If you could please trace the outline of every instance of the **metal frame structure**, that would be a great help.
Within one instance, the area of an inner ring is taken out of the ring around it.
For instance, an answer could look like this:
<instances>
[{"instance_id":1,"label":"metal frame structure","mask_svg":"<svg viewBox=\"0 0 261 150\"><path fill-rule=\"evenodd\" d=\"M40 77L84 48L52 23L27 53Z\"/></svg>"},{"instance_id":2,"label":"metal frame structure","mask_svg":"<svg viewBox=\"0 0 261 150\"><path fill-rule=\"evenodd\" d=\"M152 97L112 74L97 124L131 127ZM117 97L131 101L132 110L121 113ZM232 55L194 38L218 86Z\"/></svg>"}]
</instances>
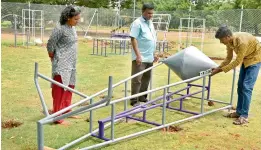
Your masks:
<instances>
[{"instance_id":1,"label":"metal frame structure","mask_svg":"<svg viewBox=\"0 0 261 150\"><path fill-rule=\"evenodd\" d=\"M188 17L190 18L180 18L179 35L179 50L181 50L182 40L182 38L186 38L186 43L185 47L187 47L191 45L192 45L193 40L191 39L200 38L201 40L201 51L203 51L204 40L205 30L205 25L206 19L192 18ZM200 31L201 36L197 37L198 36L193 36L194 29L200 30L201 32ZM194 27L194 22L197 21L202 21L202 27ZM187 33L187 35L186 36L182 36L182 32L185 30ZM187 22L187 26L184 27L183 25L183 21L186 20Z\"/></svg>"},{"instance_id":2,"label":"metal frame structure","mask_svg":"<svg viewBox=\"0 0 261 150\"><path fill-rule=\"evenodd\" d=\"M160 52L168 51L168 47L167 34L169 27L169 26L171 19L171 15L169 14L154 14L153 17L152 21L154 25L155 27L156 25L155 29L157 33L161 31L162 32L164 32L164 39L162 40L158 40L156 46L156 50L158 50ZM161 30L161 26L162 24L166 25L164 29L165 30Z\"/></svg>"},{"instance_id":3,"label":"metal frame structure","mask_svg":"<svg viewBox=\"0 0 261 150\"><path fill-rule=\"evenodd\" d=\"M111 51L110 54L117 54L117 50L119 50L119 54L121 55L125 55L125 54L130 52L130 39L128 38L93 38L93 55L99 55L107 57L108 55L107 48L107 44L109 43Z\"/></svg>"},{"instance_id":4,"label":"metal frame structure","mask_svg":"<svg viewBox=\"0 0 261 150\"><path fill-rule=\"evenodd\" d=\"M43 27L44 21L44 17L43 10L31 10L30 7L30 2L29 4L29 9L22 9L23 28L23 44L24 46L26 42L28 45L28 42L34 44L35 44L35 42L34 40L36 39L35 34L35 29L40 29L40 37L41 41L43 41L44 31L44 25ZM40 13L40 19L36 18L36 13ZM40 21L40 26L36 26L36 22L39 21ZM28 23L28 26L25 24ZM25 35L29 35L30 36L25 36ZM34 41L31 41L32 40Z\"/></svg>"},{"instance_id":5,"label":"metal frame structure","mask_svg":"<svg viewBox=\"0 0 261 150\"><path fill-rule=\"evenodd\" d=\"M156 44L156 50L160 52L164 52L167 51L167 53L169 49L168 44L169 44L167 40L160 40L162 41L157 41Z\"/></svg>"},{"instance_id":6,"label":"metal frame structure","mask_svg":"<svg viewBox=\"0 0 261 150\"><path fill-rule=\"evenodd\" d=\"M197 118L216 112L220 110L229 109L232 107L235 79L236 72L234 68L230 102L225 102L218 100L211 99L209 94L211 81L208 79L208 85L206 85L206 81L211 72L207 71L204 71L199 74L199 76L186 80L174 83L170 83L170 68L168 71L168 84L164 86L159 87L152 89L152 79L150 85L150 90L140 93L134 95L128 96L127 92L128 88L128 84L131 79L150 70L152 73L154 69L164 63L158 63L158 64L138 73L115 84L112 84L112 76L109 77L109 84L107 88L90 96L82 95L85 98L75 103L70 106L59 111L53 114L49 115L42 119L37 122L38 149L43 150L44 146L44 133L43 126L46 124L51 123L57 120L63 119L76 114L81 114L85 113L90 112L89 131L83 136L59 148L60 150L66 149L86 139L91 136L99 138L105 140L104 142L80 149L85 150L92 149L100 147L137 136L156 130L163 128L167 128L168 126L183 122ZM132 119L150 124L157 125L155 127L142 131L121 137L115 139L114 132L115 123L123 119ZM200 108L200 112L192 112L182 109L182 101L187 97L194 97L193 95L197 94L201 92L201 97L195 97L200 99L201 103ZM99 121L99 128L93 131L93 111L104 107L111 107L111 116L105 119ZM166 112L167 108L176 110L188 113L193 114L193 116L183 119L169 123L166 123ZM38 72L38 66L36 62L35 67L35 74L34 79L42 104L44 103L43 96L38 83L38 77L42 78L52 83L56 84L65 88L77 94L76 91L67 87L63 86L55 81L48 78ZM154 123L146 120L146 111L150 109L156 108L157 107L162 107L162 119L160 123ZM146 103L131 109L127 109L127 101L132 98L135 98L149 93L150 101ZM203 104L205 100L210 101L226 104L226 106L205 112L204 111L204 104ZM124 84L125 89L125 93L124 97L111 101L113 89L117 87ZM115 112L116 103L124 102L124 112L117 114ZM108 92L108 96L100 101L93 103L92 99L105 92ZM187 83L187 87L183 89L173 92L170 91L170 88ZM111 125L111 134L109 138L104 138L103 133L104 129L109 127ZM86 102L90 102L90 105L79 108L68 113L63 114L63 113ZM170 95L178 94L182 90L187 90L187 94L181 94L181 97L175 99L171 99ZM180 100L180 108L171 108L169 105L171 102ZM158 91L163 91L163 95L159 97L153 100L151 94ZM131 115L139 112L143 112L143 119L134 118ZM189 90L192 86L202 88L198 91L193 93L189 93ZM199 79L203 79L202 85L197 85L191 84L191 82ZM162 100L162 102L156 104L154 103L159 100ZM205 96L205 91L208 91L207 98ZM108 125L104 123L109 122Z\"/></svg>"},{"instance_id":7,"label":"metal frame structure","mask_svg":"<svg viewBox=\"0 0 261 150\"><path fill-rule=\"evenodd\" d=\"M156 24L156 29L157 33L159 31L164 31L168 32L169 26L171 19L171 15L169 14L154 14L152 20L153 24ZM165 24L166 25L165 30L160 30L162 24ZM166 19L162 19L164 18L166 17Z\"/></svg>"},{"instance_id":8,"label":"metal frame structure","mask_svg":"<svg viewBox=\"0 0 261 150\"><path fill-rule=\"evenodd\" d=\"M95 11L88 26L85 32L84 38L89 38L87 35L90 27L95 16L96 14L96 34L95 34L97 38L97 34L98 20L98 9L95 9Z\"/></svg>"},{"instance_id":9,"label":"metal frame structure","mask_svg":"<svg viewBox=\"0 0 261 150\"><path fill-rule=\"evenodd\" d=\"M9 16L13 16L14 20L14 44L16 48L17 46L17 35L24 35L20 33L21 34L17 33L17 18L20 17L22 18L23 17L15 14L8 14L6 15L1 17L1 21L2 20L7 17ZM26 34L27 39L26 37L27 40L28 38L28 34Z\"/></svg>"}]
</instances>

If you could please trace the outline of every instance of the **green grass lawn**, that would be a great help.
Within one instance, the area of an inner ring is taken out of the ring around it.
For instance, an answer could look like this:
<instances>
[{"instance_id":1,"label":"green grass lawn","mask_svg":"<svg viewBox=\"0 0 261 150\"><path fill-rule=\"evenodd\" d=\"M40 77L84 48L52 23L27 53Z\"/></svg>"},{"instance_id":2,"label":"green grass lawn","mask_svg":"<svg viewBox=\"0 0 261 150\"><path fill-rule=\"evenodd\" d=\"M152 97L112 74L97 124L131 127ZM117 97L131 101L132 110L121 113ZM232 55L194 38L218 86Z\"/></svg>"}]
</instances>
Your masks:
<instances>
[{"instance_id":1,"label":"green grass lawn","mask_svg":"<svg viewBox=\"0 0 261 150\"><path fill-rule=\"evenodd\" d=\"M2 150L32 150L37 149L37 139L36 122L45 116L42 113L42 107L33 81L34 71L34 62L39 62L39 72L47 76L51 76L51 64L44 47L31 46L28 48L21 46L17 48L8 46L9 41L2 40L2 122L12 119L22 122L23 124L17 128L7 129L2 129ZM232 119L225 118L221 116L227 112L220 111L201 118L186 122L178 125L184 130L172 133L168 133L160 131L156 131L131 139L125 140L99 149L112 150L110 149L138 150L142 149L147 150L191 150L195 149L204 150L257 150L261 149L261 120L260 116L261 112L261 103L260 99L261 95L261 79L259 78L256 83L253 93L249 121L251 122L246 126L236 126L232 124ZM77 70L77 84L76 89L88 95L94 94L107 87L109 75L113 76L113 82L115 83L124 79L130 76L131 66L131 58L130 54L122 56L118 55L111 55L107 57L89 55L92 53L91 45L81 41L79 43ZM72 124L68 127L57 125L44 125L45 145L54 148L58 148L71 141L89 132L89 124L85 120L90 115L87 113L80 116L84 119L77 120L67 119ZM229 102L232 79L232 71L226 74L222 73L217 75L213 78L211 93L212 98ZM136 123L118 123L115 127L115 138L153 127L153 126L138 122ZM153 82L153 87L164 86L167 82L167 67L162 65L154 71ZM40 80L40 85L42 89L45 100L49 108L52 108L52 104L50 83ZM206 44L204 50L207 55L225 55L225 51L224 47L216 47L216 45ZM94 112L94 128L98 127L97 121L110 116L110 107L100 109ZM173 111L167 111L167 123L180 119L191 116L191 115ZM148 111L148 120L161 122L161 107ZM185 108L190 110L199 111L200 107L200 101L195 99L185 101ZM81 148L102 142L95 138L90 138L70 149ZM124 96L123 86L119 86L113 92L114 100ZM220 107L225 105L216 104L214 107L209 107L205 101L204 108L205 111ZM171 73L171 84L181 80L173 73ZM115 105L117 113L123 110L123 103ZM81 99L79 96L73 96L73 102L77 102ZM162 90L151 95L154 97L161 95ZM105 134L109 139L111 130L107 129ZM184 86L185 85L171 88L172 92ZM237 98L235 91L234 102L235 105ZM176 102L172 106L179 106Z\"/></svg>"}]
</instances>

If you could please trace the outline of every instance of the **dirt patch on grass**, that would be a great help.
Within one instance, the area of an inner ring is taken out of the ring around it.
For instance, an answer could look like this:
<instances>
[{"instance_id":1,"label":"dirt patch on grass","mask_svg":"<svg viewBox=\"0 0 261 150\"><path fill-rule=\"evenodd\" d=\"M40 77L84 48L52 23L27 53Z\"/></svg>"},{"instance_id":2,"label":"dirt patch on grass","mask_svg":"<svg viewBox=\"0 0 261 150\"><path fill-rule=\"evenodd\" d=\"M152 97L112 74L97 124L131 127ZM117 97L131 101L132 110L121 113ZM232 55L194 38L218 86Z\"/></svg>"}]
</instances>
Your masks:
<instances>
[{"instance_id":1,"label":"dirt patch on grass","mask_svg":"<svg viewBox=\"0 0 261 150\"><path fill-rule=\"evenodd\" d=\"M23 123L13 119L9 119L11 120L3 121L1 124L3 129L5 129L8 128L6 129L15 128L23 124Z\"/></svg>"},{"instance_id":2,"label":"dirt patch on grass","mask_svg":"<svg viewBox=\"0 0 261 150\"><path fill-rule=\"evenodd\" d=\"M212 101L209 101L208 104L208 106L214 106L216 104Z\"/></svg>"},{"instance_id":3,"label":"dirt patch on grass","mask_svg":"<svg viewBox=\"0 0 261 150\"><path fill-rule=\"evenodd\" d=\"M160 58L169 58L167 57L171 56L171 54L166 52L156 52L155 55L156 56Z\"/></svg>"},{"instance_id":4,"label":"dirt patch on grass","mask_svg":"<svg viewBox=\"0 0 261 150\"><path fill-rule=\"evenodd\" d=\"M162 128L162 131L165 132L170 132L170 133L182 131L183 129L181 127L177 126L169 126L167 130L167 128Z\"/></svg>"}]
</instances>

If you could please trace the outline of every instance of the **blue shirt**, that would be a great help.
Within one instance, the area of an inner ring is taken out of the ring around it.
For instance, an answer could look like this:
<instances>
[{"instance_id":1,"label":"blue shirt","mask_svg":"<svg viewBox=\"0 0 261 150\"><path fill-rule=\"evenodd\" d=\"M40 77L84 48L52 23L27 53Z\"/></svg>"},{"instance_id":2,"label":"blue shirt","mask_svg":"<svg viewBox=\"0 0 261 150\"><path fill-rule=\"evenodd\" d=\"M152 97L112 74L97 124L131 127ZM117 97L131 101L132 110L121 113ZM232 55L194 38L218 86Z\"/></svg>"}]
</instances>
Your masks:
<instances>
[{"instance_id":1,"label":"blue shirt","mask_svg":"<svg viewBox=\"0 0 261 150\"><path fill-rule=\"evenodd\" d=\"M130 31L130 36L136 39L138 43L138 49L140 52L142 58L142 62L152 63L154 59L154 52L156 48L156 40L157 42L156 32L154 28L154 26L151 20L145 20L142 16L138 18L132 23ZM132 50L132 60L136 60L136 55L133 49Z\"/></svg>"}]
</instances>

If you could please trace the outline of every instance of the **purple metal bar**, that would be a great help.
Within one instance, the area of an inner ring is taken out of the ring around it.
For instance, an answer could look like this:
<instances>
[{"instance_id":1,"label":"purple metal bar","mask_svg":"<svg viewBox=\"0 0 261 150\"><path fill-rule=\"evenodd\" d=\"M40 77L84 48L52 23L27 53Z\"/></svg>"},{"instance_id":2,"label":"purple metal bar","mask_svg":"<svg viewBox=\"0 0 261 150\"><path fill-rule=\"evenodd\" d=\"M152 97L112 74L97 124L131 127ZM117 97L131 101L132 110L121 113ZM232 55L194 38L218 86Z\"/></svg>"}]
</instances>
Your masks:
<instances>
[{"instance_id":1,"label":"purple metal bar","mask_svg":"<svg viewBox=\"0 0 261 150\"><path fill-rule=\"evenodd\" d=\"M105 137L99 137L99 136L95 134L91 134L92 136L103 140L106 141L108 141L111 140Z\"/></svg>"},{"instance_id":2,"label":"purple metal bar","mask_svg":"<svg viewBox=\"0 0 261 150\"><path fill-rule=\"evenodd\" d=\"M99 131L98 136L99 138L103 138L104 136L104 123L100 121L98 121L99 125Z\"/></svg>"},{"instance_id":3,"label":"purple metal bar","mask_svg":"<svg viewBox=\"0 0 261 150\"><path fill-rule=\"evenodd\" d=\"M149 121L137 118L129 116L127 116L127 118L135 120L146 123L157 126L160 126L161 124L156 123Z\"/></svg>"},{"instance_id":4,"label":"purple metal bar","mask_svg":"<svg viewBox=\"0 0 261 150\"><path fill-rule=\"evenodd\" d=\"M162 104L156 104L154 105L153 105L149 107L144 108L140 110L127 113L123 114L120 114L115 117L115 119L117 119L125 117L130 115L139 113L144 111L147 110L162 106L164 105ZM170 102L176 101L182 99L186 98L184 97L189 97L189 96L197 94L203 91L201 91L200 89L200 91L192 93L191 94L182 96L178 98L172 99L169 101L166 102L168 103L172 103ZM110 118L107 118L103 120L98 121L101 122L105 123L111 120L110 119ZM142 105L138 106L139 107Z\"/></svg>"},{"instance_id":5,"label":"purple metal bar","mask_svg":"<svg viewBox=\"0 0 261 150\"><path fill-rule=\"evenodd\" d=\"M183 99L180 99L180 110L182 110L183 106Z\"/></svg>"},{"instance_id":6,"label":"purple metal bar","mask_svg":"<svg viewBox=\"0 0 261 150\"><path fill-rule=\"evenodd\" d=\"M182 110L169 106L168 109L176 110L179 111L192 114L194 115L198 115L199 113L194 112L186 110Z\"/></svg>"},{"instance_id":7,"label":"purple metal bar","mask_svg":"<svg viewBox=\"0 0 261 150\"><path fill-rule=\"evenodd\" d=\"M160 124L148 121L144 118L144 114L143 116L143 119L141 119L128 116L134 114L144 111L143 112L147 110L155 108L161 106L162 108L163 104L157 104L149 107L146 107L142 105L138 106L139 107L143 107L143 109L136 111L123 114L121 114L117 115L114 119L117 119L125 117L131 119L132 119L146 123L154 125L159 126ZM104 140L108 139L104 137L104 123L111 121L111 118L106 118L106 119L98 121L99 125L99 134L98 136L92 135L94 136ZM183 99L186 97L194 95L199 93L203 91L197 91L199 92L190 93L192 94L182 96L178 98L172 99L166 102L167 103L171 103L171 102ZM186 111L187 110L178 109L170 107L167 108L171 109L176 110L183 112L194 114L195 114L194 112ZM170 94L175 94L176 92L172 93ZM168 95L170 95L169 93ZM146 104L147 106L147 103Z\"/></svg>"},{"instance_id":8,"label":"purple metal bar","mask_svg":"<svg viewBox=\"0 0 261 150\"><path fill-rule=\"evenodd\" d=\"M207 99L211 98L210 97L210 93L211 81L211 76L209 76L209 80L207 88L208 93L207 94Z\"/></svg>"},{"instance_id":9,"label":"purple metal bar","mask_svg":"<svg viewBox=\"0 0 261 150\"><path fill-rule=\"evenodd\" d=\"M193 96L189 96L189 97L201 99L201 97ZM184 96L184 94L175 94L177 95ZM207 99L205 98L205 100L209 100Z\"/></svg>"},{"instance_id":10,"label":"purple metal bar","mask_svg":"<svg viewBox=\"0 0 261 150\"><path fill-rule=\"evenodd\" d=\"M190 88L188 88L187 91L187 96L190 92ZM190 86L192 85L188 84L189 87L192 87Z\"/></svg>"},{"instance_id":11,"label":"purple metal bar","mask_svg":"<svg viewBox=\"0 0 261 150\"><path fill-rule=\"evenodd\" d=\"M144 104L137 106L125 111L120 113L116 115L116 117L120 115L128 113L138 108L145 107L147 106L145 105L151 104L163 98L163 96L161 96ZM190 87L186 87L182 89L168 94L165 96L167 97L171 96L182 91L187 89L188 88ZM105 120L101 120L99 121L104 121L111 118L109 117L107 118L103 119Z\"/></svg>"},{"instance_id":12,"label":"purple metal bar","mask_svg":"<svg viewBox=\"0 0 261 150\"><path fill-rule=\"evenodd\" d=\"M146 111L143 111L143 121L147 120L146 119Z\"/></svg>"},{"instance_id":13,"label":"purple metal bar","mask_svg":"<svg viewBox=\"0 0 261 150\"><path fill-rule=\"evenodd\" d=\"M204 86L200 85L192 84L188 84L188 86L201 87L202 88ZM204 87L207 89L207 86Z\"/></svg>"}]
</instances>

